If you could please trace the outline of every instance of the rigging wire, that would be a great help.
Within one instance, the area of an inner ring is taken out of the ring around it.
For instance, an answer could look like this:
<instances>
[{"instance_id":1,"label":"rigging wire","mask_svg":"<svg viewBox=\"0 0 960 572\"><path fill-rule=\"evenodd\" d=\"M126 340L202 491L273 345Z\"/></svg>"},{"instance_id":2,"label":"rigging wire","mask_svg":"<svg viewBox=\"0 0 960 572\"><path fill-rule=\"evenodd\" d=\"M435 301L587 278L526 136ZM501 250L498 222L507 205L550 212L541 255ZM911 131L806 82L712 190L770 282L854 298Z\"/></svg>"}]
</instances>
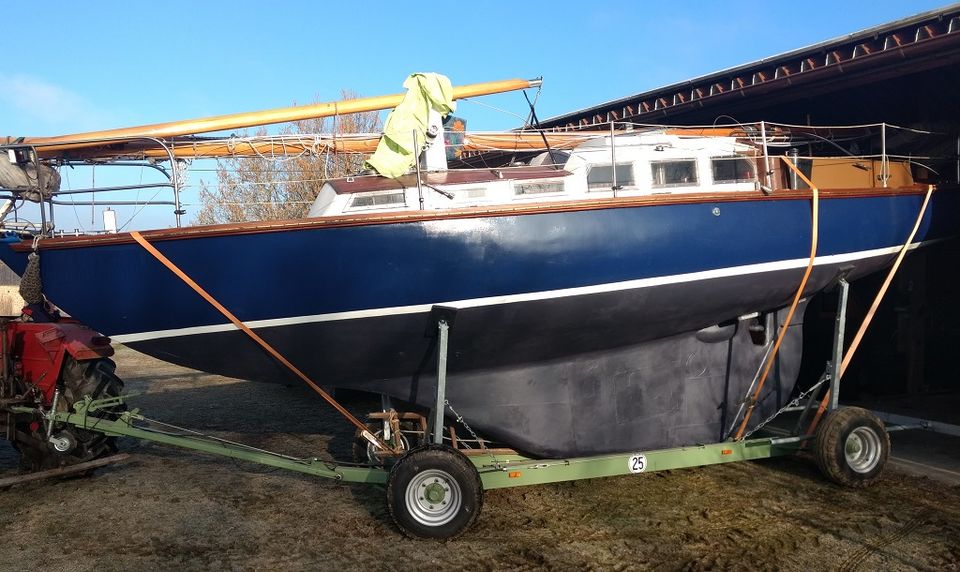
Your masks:
<instances>
[{"instance_id":1,"label":"rigging wire","mask_svg":"<svg viewBox=\"0 0 960 572\"><path fill-rule=\"evenodd\" d=\"M79 213L75 204L72 208L75 216L78 226L81 231L85 233L85 228L79 217ZM69 169L64 172L67 184L68 190L72 189L72 185L69 174Z\"/></svg>"},{"instance_id":2,"label":"rigging wire","mask_svg":"<svg viewBox=\"0 0 960 572\"><path fill-rule=\"evenodd\" d=\"M523 95L527 102L530 109L530 115L534 128L540 134L547 152L549 161L552 163L554 162L553 155L550 145L544 132L540 125L535 108L535 101L538 101L540 91L539 88L537 94L535 97L534 101L531 101L525 89L523 91Z\"/></svg>"},{"instance_id":3,"label":"rigging wire","mask_svg":"<svg viewBox=\"0 0 960 572\"><path fill-rule=\"evenodd\" d=\"M459 100L461 102L467 102L484 107L486 107L492 110L503 113L510 116L515 117L525 122L526 118L518 114L489 104L478 100L474 100L469 98L464 98Z\"/></svg>"},{"instance_id":4,"label":"rigging wire","mask_svg":"<svg viewBox=\"0 0 960 572\"><path fill-rule=\"evenodd\" d=\"M118 230L119 233L130 224L136 216L140 214L164 189L158 189L150 199L139 207L130 217Z\"/></svg>"}]
</instances>

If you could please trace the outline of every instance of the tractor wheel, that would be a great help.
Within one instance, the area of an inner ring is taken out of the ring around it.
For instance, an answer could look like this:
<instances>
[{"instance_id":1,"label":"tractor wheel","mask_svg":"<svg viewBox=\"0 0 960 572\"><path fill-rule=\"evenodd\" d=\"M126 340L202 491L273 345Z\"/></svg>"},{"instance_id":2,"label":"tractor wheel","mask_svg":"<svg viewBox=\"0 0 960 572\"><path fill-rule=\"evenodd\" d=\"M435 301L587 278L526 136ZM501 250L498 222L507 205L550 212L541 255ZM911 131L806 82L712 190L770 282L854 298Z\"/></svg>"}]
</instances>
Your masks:
<instances>
[{"instance_id":1,"label":"tractor wheel","mask_svg":"<svg viewBox=\"0 0 960 572\"><path fill-rule=\"evenodd\" d=\"M408 452L393 467L388 478L386 492L388 509L396 524L405 535L413 538L436 539L451 539L465 532L474 522L480 513L483 502L483 489L479 474L473 463L461 453L445 445L427 445Z\"/></svg>"},{"instance_id":2,"label":"tractor wheel","mask_svg":"<svg viewBox=\"0 0 960 572\"><path fill-rule=\"evenodd\" d=\"M890 439L882 421L869 411L855 407L842 407L828 414L817 430L814 452L817 464L825 476L836 483L849 487L860 488L870 486L880 478L890 452Z\"/></svg>"},{"instance_id":3,"label":"tractor wheel","mask_svg":"<svg viewBox=\"0 0 960 572\"><path fill-rule=\"evenodd\" d=\"M72 426L55 427L53 434L56 440L52 443L46 439L45 427L34 418L17 424L14 445L21 453L20 466L23 471L36 471L61 467L88 461L117 452L116 439L99 432L80 429ZM75 403L88 396L95 400L121 395L124 383L115 375L115 363L107 358L79 361L70 356L65 356L60 383L61 393L57 409L61 411L70 411ZM125 406L120 405L108 410L98 410L90 416L114 420L124 412Z\"/></svg>"}]
</instances>

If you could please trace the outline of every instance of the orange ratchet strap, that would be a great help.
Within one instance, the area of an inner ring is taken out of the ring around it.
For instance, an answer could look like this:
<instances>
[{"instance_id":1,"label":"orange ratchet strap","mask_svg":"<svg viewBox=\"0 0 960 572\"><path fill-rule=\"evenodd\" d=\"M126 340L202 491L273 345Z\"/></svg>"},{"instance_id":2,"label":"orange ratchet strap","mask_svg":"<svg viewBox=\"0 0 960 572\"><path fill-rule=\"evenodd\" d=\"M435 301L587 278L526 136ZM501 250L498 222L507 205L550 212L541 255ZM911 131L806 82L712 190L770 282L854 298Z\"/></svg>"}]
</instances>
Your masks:
<instances>
[{"instance_id":1,"label":"orange ratchet strap","mask_svg":"<svg viewBox=\"0 0 960 572\"><path fill-rule=\"evenodd\" d=\"M805 289L814 266L818 244L819 230L819 189L786 157L779 158L791 169L810 187L812 195L811 230L811 242L809 259L806 268L792 302L771 352L767 358L755 389L748 402L747 410L735 436L735 441L740 441L746 432L751 417L760 397L761 392L772 368L775 363L775 359L788 330Z\"/></svg>"},{"instance_id":2,"label":"orange ratchet strap","mask_svg":"<svg viewBox=\"0 0 960 572\"><path fill-rule=\"evenodd\" d=\"M215 299L184 272L151 244L137 231L133 231L129 234L142 247L214 307L231 322L304 382L332 406L351 423L358 428L365 439L383 450L392 451L392 449L371 433L364 424L343 407L330 395L298 368Z\"/></svg>"},{"instance_id":3,"label":"orange ratchet strap","mask_svg":"<svg viewBox=\"0 0 960 572\"><path fill-rule=\"evenodd\" d=\"M934 189L934 185L928 185L927 191L923 201L913 228L899 252L895 261L888 273L872 304L844 356L839 369L838 382L842 377L856 352L878 308L894 278L907 252L910 248L922 222ZM829 386L808 429L807 434L813 434L817 427L830 402L831 392Z\"/></svg>"}]
</instances>

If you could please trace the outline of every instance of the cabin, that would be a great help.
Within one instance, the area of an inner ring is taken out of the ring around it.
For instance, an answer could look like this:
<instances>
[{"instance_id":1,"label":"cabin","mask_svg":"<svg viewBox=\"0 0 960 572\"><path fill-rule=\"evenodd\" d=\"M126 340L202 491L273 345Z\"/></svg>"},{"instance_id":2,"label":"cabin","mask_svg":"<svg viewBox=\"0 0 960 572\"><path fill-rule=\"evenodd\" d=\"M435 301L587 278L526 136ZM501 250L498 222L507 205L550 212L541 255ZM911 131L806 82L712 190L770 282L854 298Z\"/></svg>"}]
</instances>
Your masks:
<instances>
[{"instance_id":1,"label":"cabin","mask_svg":"<svg viewBox=\"0 0 960 572\"><path fill-rule=\"evenodd\" d=\"M523 163L491 168L455 169L425 169L394 179L373 175L361 175L331 180L325 183L308 213L308 217L415 210L434 210L536 202L550 202L689 193L771 191L781 188L805 188L804 184L773 159L764 162L761 146L748 137L678 135L675 129L657 129L614 136L597 136L569 150L552 150L542 153ZM795 158L799 168L821 188L869 188L883 186L884 178L888 186L902 186L914 183L909 162L852 157ZM771 183L761 176L766 164L770 164Z\"/></svg>"}]
</instances>

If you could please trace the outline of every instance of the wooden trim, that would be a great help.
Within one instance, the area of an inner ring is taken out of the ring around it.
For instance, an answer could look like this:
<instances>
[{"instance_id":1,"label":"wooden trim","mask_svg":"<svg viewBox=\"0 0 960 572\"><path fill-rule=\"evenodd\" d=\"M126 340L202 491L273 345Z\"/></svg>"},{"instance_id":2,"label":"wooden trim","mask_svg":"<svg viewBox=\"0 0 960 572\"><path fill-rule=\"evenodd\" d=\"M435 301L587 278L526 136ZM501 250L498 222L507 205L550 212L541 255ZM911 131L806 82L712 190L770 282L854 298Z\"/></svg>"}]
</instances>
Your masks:
<instances>
[{"instance_id":1,"label":"wooden trim","mask_svg":"<svg viewBox=\"0 0 960 572\"><path fill-rule=\"evenodd\" d=\"M576 201L528 202L439 210L385 212L273 221L263 221L142 231L142 235L151 242L173 240L292 231L457 219L514 216L650 206L758 201L807 200L811 198L811 190L776 190L768 196L758 191L730 191L707 193L662 194L631 197L581 199ZM38 246L40 250L51 250L135 243L129 232L114 235L74 236L42 239ZM913 185L896 189L869 188L861 189L820 189L820 199L834 199L880 197L895 195L919 195L926 192L927 185ZM31 250L31 240L11 245L12 250L23 252ZM939 192L959 192L960 186L935 189Z\"/></svg>"}]
</instances>

